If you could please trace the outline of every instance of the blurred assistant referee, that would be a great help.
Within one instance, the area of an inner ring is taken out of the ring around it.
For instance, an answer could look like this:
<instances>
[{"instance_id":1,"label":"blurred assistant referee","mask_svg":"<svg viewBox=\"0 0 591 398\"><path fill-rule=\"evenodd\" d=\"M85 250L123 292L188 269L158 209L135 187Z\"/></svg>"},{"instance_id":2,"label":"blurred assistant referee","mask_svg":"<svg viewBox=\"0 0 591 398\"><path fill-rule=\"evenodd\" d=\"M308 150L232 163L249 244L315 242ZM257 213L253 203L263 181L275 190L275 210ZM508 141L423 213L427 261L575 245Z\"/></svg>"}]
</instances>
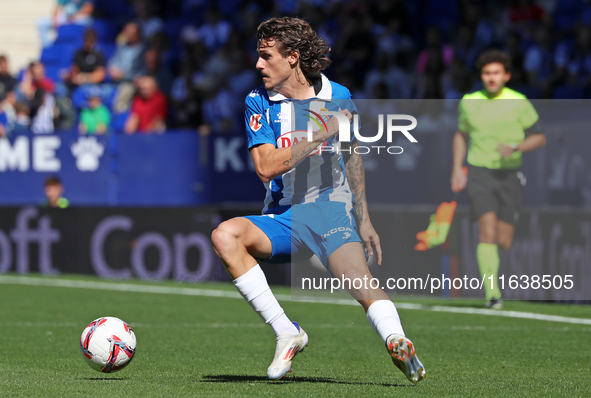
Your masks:
<instances>
[{"instance_id":1,"label":"blurred assistant referee","mask_svg":"<svg viewBox=\"0 0 591 398\"><path fill-rule=\"evenodd\" d=\"M545 145L546 139L538 121L539 117L531 102L523 95L504 86L511 77L509 56L497 50L489 50L478 57L477 66L480 71L484 89L464 96L459 105L459 118L458 129L453 140L453 169L451 179L452 190L457 192L466 188L473 217L477 219L480 231L477 258L481 276L493 276L494 286L485 290L486 308L502 309L501 292L496 282L500 262L498 249L507 250L512 246L515 226L518 220L525 178L521 171L522 161L522 153L535 150ZM467 179L461 170L467 153L469 171Z\"/></svg>"}]
</instances>

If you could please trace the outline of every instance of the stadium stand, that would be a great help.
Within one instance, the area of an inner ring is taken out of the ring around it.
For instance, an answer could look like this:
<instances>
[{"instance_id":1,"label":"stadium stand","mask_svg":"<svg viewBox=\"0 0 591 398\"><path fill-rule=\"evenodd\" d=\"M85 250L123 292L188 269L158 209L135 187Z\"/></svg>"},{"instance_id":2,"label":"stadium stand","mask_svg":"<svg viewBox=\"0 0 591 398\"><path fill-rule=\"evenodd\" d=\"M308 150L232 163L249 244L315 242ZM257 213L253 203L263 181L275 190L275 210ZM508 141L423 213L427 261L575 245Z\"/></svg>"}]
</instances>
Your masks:
<instances>
[{"instance_id":1,"label":"stadium stand","mask_svg":"<svg viewBox=\"0 0 591 398\"><path fill-rule=\"evenodd\" d=\"M470 90L478 89L478 77L472 61L489 47L509 50L514 56L515 79L508 85L525 93L530 98L589 98L591 83L591 44L577 39L579 32L591 23L591 4L575 0L517 1L424 0L415 2L397 1L296 2L290 5L280 1L252 1L240 0L220 2L205 1L115 0L94 0L94 18L91 26L97 34L97 48L109 59L113 55L121 28L126 22L137 21L143 31L151 32L151 36L142 38L147 48L156 50L162 64L176 76L171 92L164 93L171 98L167 128L198 128L206 124L216 130L215 115L202 115L211 102L228 94L242 98L252 79L256 57L254 36L258 22L284 11L308 19L333 47L332 56L340 66L327 69L329 77L346 83L356 98L370 98L378 85L387 84L390 93L406 93L411 98L457 98ZM62 75L71 66L74 53L80 48L86 27L79 25L59 26L55 43L41 51L40 60L46 66L46 75L58 85L57 94L68 96L78 112L85 104L87 90L78 88L70 92L63 87ZM113 84L107 77L100 97L113 113L111 132L121 132L126 115L125 106L114 107L119 97ZM340 62L348 58L338 50L359 46L349 38L347 21L360 21L358 28L369 41L363 45L372 50L361 59L350 62ZM434 60L425 56L434 50L426 39L434 27L441 35L441 50ZM539 80L522 70L526 62L542 69L547 77ZM536 39L541 26L550 34L549 44L542 48ZM392 85L405 80L410 87L404 90L392 90ZM441 57L440 65L425 72L426 62L436 62ZM389 14L401 16L394 24L389 24ZM238 114L232 129L240 129Z\"/></svg>"}]
</instances>

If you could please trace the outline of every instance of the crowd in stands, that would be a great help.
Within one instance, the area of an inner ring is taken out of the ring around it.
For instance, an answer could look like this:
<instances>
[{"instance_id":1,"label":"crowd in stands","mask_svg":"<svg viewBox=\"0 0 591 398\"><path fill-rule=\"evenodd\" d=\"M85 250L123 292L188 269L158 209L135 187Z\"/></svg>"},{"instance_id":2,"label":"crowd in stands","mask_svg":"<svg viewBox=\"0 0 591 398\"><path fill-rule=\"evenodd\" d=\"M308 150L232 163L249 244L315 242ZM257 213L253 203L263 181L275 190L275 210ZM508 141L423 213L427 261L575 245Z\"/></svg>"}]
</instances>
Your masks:
<instances>
[{"instance_id":1,"label":"crowd in stands","mask_svg":"<svg viewBox=\"0 0 591 398\"><path fill-rule=\"evenodd\" d=\"M243 128L243 103L248 92L262 83L256 68L256 30L259 23L272 16L292 15L305 18L331 46L333 63L325 73L332 79L348 87L355 98L456 99L481 87L474 63L480 53L489 48L498 48L510 54L512 61L512 78L508 86L524 93L530 98L589 98L591 90L591 2L584 0L257 0L56 0L56 11L38 26L45 45L38 61L33 62L14 77L10 75L7 56L0 57L0 136L28 129L36 133L75 128L85 134L126 133L161 133L170 128L191 129L203 134L237 131Z\"/></svg>"}]
</instances>

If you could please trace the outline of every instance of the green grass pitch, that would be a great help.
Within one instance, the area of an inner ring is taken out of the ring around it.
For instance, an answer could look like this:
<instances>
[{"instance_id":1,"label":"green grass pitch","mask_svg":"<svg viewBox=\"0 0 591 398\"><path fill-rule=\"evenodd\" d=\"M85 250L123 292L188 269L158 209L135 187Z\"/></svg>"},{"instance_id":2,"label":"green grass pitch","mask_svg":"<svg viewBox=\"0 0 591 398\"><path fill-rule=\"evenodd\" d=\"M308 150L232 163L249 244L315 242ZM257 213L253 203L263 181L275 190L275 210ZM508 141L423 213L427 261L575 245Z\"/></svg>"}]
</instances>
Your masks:
<instances>
[{"instance_id":1,"label":"green grass pitch","mask_svg":"<svg viewBox=\"0 0 591 398\"><path fill-rule=\"evenodd\" d=\"M43 286L31 286L2 282L0 286L0 397L185 397L262 396L283 397L492 397L591 396L591 325L565 323L461 313L399 309L406 333L413 341L427 372L428 378L415 387L392 364L380 338L370 329L360 306L281 301L291 319L300 322L310 336L310 346L294 360L292 374L280 381L267 381L266 371L274 352L274 335L243 299ZM80 333L89 322L100 316L116 316L130 323L138 339L137 353L132 363L120 372L104 374L92 370L83 360L79 347ZM591 306L506 302L506 310L591 319ZM230 284L191 285L171 282L152 283L131 281L112 284L235 291ZM481 308L482 302L436 301L428 304ZM96 283L97 278L73 276L46 279ZM287 288L273 288L276 293L290 294Z\"/></svg>"}]
</instances>

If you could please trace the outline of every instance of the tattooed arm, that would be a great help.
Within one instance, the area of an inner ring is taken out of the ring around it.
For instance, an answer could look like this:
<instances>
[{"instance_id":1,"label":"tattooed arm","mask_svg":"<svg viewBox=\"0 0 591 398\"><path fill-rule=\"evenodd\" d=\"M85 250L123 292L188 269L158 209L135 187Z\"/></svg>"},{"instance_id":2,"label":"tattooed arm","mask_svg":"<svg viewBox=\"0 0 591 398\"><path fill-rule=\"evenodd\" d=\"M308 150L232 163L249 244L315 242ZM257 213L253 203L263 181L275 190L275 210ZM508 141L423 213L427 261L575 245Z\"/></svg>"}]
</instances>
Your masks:
<instances>
[{"instance_id":1,"label":"tattooed arm","mask_svg":"<svg viewBox=\"0 0 591 398\"><path fill-rule=\"evenodd\" d=\"M372 224L368 213L365 186L365 173L361 154L354 152L357 147L357 142L351 145L351 153L346 160L345 172L352 192L354 196L354 205L359 234L369 255L373 255L373 249L372 245L375 246L377 257L377 263L381 266L382 258L382 252L379 237Z\"/></svg>"},{"instance_id":2,"label":"tattooed arm","mask_svg":"<svg viewBox=\"0 0 591 398\"><path fill-rule=\"evenodd\" d=\"M303 140L292 146L285 148L278 148L271 144L262 144L251 148L250 152L254 163L255 169L260 179L264 182L268 182L294 168L314 150L319 145L334 135L338 133L338 121L333 117L327 123L328 131L322 130L314 133L314 141ZM344 110L343 113L351 120L352 116L348 110Z\"/></svg>"}]
</instances>

